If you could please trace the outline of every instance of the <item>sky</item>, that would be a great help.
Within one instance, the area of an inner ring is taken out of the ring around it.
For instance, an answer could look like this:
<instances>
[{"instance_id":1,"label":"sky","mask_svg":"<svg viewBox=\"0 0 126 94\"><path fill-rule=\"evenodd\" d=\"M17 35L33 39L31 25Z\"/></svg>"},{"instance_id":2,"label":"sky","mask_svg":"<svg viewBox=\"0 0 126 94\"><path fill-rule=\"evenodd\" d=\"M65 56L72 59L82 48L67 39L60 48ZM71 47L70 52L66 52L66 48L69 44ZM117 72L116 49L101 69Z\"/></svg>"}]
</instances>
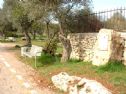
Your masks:
<instances>
[{"instance_id":1,"label":"sky","mask_svg":"<svg viewBox=\"0 0 126 94\"><path fill-rule=\"evenodd\" d=\"M126 0L92 0L93 2L93 8L94 6L93 10L96 11L101 11L108 10L116 8L125 7L126 5ZM3 0L0 0L0 8L2 8L3 2Z\"/></svg>"},{"instance_id":2,"label":"sky","mask_svg":"<svg viewBox=\"0 0 126 94\"><path fill-rule=\"evenodd\" d=\"M93 10L96 12L97 11L102 11L109 10L119 8L123 7L122 8L126 7L126 0L93 0L93 8L94 6Z\"/></svg>"},{"instance_id":3,"label":"sky","mask_svg":"<svg viewBox=\"0 0 126 94\"><path fill-rule=\"evenodd\" d=\"M0 8L2 8L3 2L3 0L0 0Z\"/></svg>"}]
</instances>

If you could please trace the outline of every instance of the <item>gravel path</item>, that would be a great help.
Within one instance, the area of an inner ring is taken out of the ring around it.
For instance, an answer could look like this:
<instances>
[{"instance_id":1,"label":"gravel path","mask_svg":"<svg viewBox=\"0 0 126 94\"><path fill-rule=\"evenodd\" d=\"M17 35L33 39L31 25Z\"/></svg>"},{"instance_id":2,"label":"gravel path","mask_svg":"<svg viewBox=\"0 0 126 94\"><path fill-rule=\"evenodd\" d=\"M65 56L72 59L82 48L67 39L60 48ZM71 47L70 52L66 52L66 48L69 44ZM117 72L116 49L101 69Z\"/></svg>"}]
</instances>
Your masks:
<instances>
[{"instance_id":1,"label":"gravel path","mask_svg":"<svg viewBox=\"0 0 126 94\"><path fill-rule=\"evenodd\" d=\"M35 82L33 78L36 74L35 70L34 70L30 67L27 65L26 65L18 60L15 56L13 52L7 49L9 48L15 45L4 43L5 44L1 43L0 43L0 94L56 94L50 90L46 88L40 88L38 84Z\"/></svg>"}]
</instances>

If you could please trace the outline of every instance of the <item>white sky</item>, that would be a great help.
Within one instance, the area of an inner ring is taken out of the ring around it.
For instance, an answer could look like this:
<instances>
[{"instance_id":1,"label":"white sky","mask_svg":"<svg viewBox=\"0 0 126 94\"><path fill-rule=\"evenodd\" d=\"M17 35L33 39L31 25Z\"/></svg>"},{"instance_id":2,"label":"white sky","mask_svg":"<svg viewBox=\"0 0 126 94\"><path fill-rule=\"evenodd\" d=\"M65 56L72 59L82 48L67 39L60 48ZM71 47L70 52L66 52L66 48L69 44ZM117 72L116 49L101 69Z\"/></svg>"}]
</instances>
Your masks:
<instances>
[{"instance_id":1,"label":"white sky","mask_svg":"<svg viewBox=\"0 0 126 94\"><path fill-rule=\"evenodd\" d=\"M126 0L93 0L93 5L94 9L93 7L94 11L103 11L108 9L108 10L116 8L125 7L126 7ZM0 0L0 8L2 8L3 2L3 0Z\"/></svg>"},{"instance_id":2,"label":"white sky","mask_svg":"<svg viewBox=\"0 0 126 94\"><path fill-rule=\"evenodd\" d=\"M2 8L3 2L3 0L0 0L0 8Z\"/></svg>"},{"instance_id":3,"label":"white sky","mask_svg":"<svg viewBox=\"0 0 126 94\"><path fill-rule=\"evenodd\" d=\"M122 8L126 7L126 0L93 0L93 8L94 6L93 10L96 11L101 11L113 9L119 8L123 7Z\"/></svg>"}]
</instances>

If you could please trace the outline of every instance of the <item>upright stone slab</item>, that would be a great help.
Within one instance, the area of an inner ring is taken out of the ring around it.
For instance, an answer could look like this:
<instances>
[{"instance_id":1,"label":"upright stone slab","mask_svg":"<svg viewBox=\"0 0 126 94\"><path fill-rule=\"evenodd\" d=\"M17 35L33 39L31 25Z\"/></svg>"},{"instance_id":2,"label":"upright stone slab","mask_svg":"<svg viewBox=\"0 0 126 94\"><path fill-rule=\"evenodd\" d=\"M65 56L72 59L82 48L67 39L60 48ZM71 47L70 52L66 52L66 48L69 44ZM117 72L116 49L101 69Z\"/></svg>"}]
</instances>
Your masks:
<instances>
[{"instance_id":1,"label":"upright stone slab","mask_svg":"<svg viewBox=\"0 0 126 94\"><path fill-rule=\"evenodd\" d=\"M98 65L96 66L105 65L109 60L113 59L111 60L121 60L122 55L121 55L123 51L123 48L120 48L122 43L123 43L123 42L120 36L120 33L117 32L113 30L109 29L101 29L99 32L98 36L97 37L97 41L94 48L94 55L92 61L93 65Z\"/></svg>"}]
</instances>

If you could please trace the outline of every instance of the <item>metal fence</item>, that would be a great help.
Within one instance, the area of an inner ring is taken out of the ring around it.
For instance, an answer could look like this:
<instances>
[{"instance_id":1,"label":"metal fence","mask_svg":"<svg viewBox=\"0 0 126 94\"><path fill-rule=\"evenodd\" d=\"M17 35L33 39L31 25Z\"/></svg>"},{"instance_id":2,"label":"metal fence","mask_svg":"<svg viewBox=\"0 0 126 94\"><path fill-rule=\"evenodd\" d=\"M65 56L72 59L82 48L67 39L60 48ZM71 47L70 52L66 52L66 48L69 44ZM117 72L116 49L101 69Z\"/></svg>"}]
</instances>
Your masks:
<instances>
[{"instance_id":1,"label":"metal fence","mask_svg":"<svg viewBox=\"0 0 126 94\"><path fill-rule=\"evenodd\" d=\"M85 29L85 31L92 32L96 32L100 30L98 29L104 28L113 29L115 30L126 31L126 8L120 8L118 9L108 10L100 12L93 13L88 15L85 15L87 18L89 24L87 24L89 25L84 27Z\"/></svg>"}]
</instances>

